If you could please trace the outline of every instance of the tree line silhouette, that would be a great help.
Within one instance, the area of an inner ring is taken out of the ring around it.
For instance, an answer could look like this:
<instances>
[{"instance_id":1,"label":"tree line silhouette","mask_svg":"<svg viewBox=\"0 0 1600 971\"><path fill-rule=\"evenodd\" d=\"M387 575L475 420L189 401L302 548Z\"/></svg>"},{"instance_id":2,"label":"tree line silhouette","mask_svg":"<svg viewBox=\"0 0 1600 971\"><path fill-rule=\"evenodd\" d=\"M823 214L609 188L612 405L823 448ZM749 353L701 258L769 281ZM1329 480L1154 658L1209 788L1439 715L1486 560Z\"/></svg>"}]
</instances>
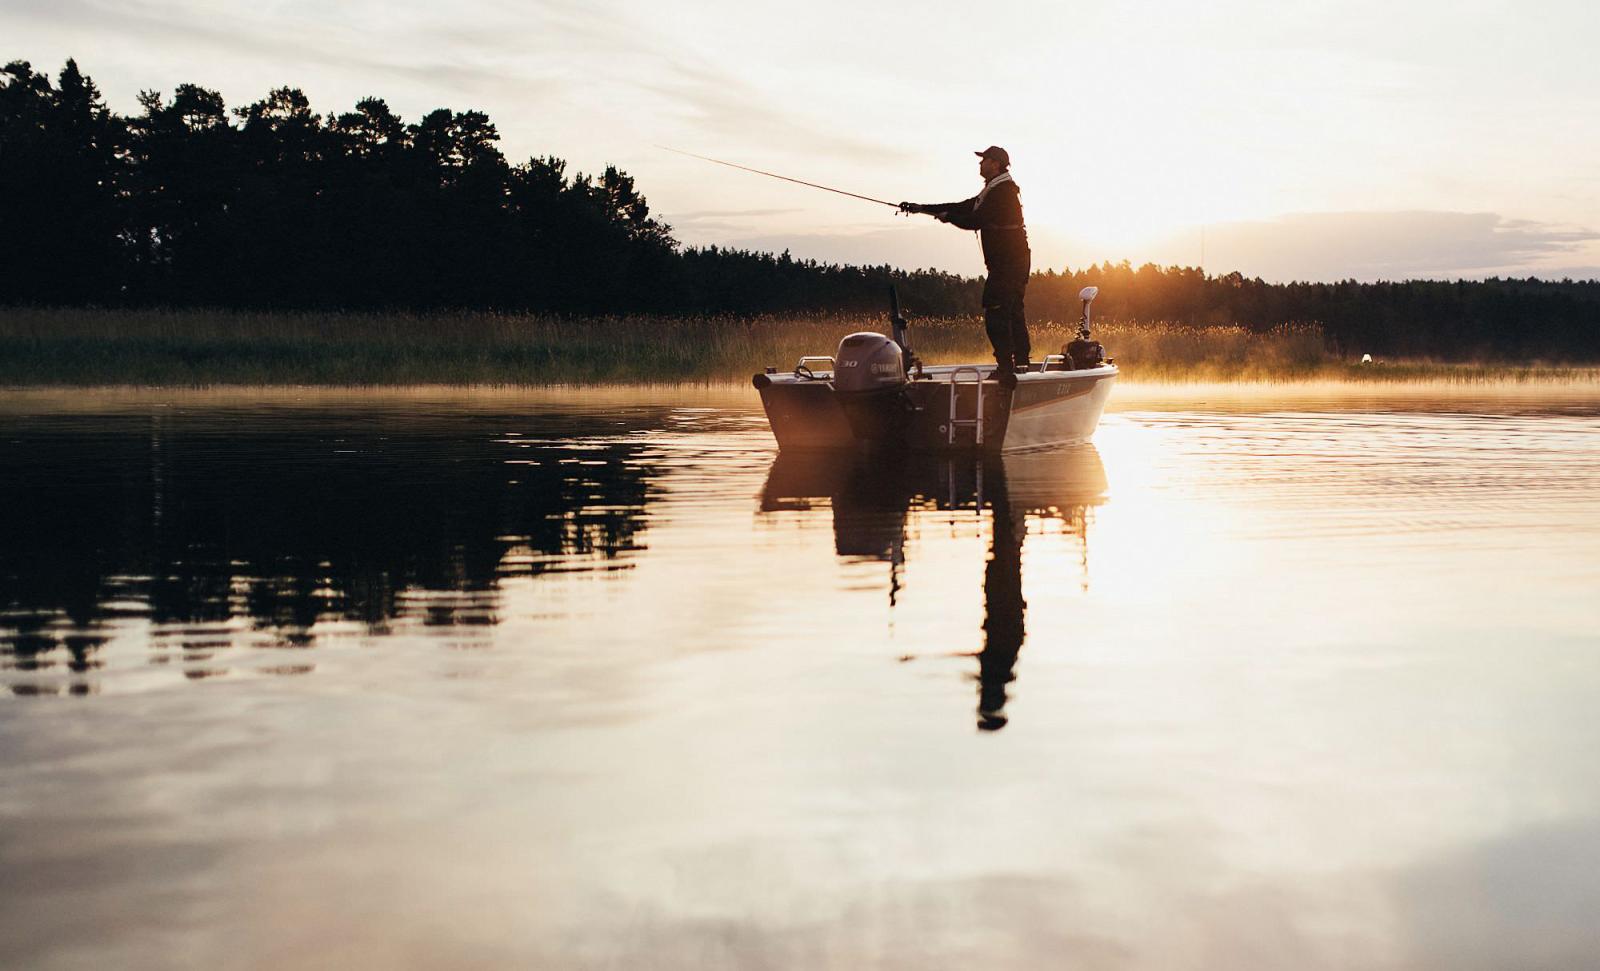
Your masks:
<instances>
[{"instance_id":1,"label":"tree line silhouette","mask_svg":"<svg viewBox=\"0 0 1600 971\"><path fill-rule=\"evenodd\" d=\"M727 248L681 246L653 213L632 177L610 165L597 175L574 173L553 155L512 164L499 149L497 128L483 112L438 109L409 124L377 97L362 98L349 112L316 114L303 91L287 86L231 111L218 92L192 84L139 94L140 113L124 116L109 110L94 82L69 59L54 82L22 60L6 65L0 86L0 303L282 309L490 309L592 314L655 313L740 314L827 311L881 313L887 285L896 284L907 307L924 315L973 314L980 310L981 280L939 271L841 265ZM1213 277L1195 268L1123 263L1035 273L1027 295L1030 317L1076 318L1081 286L1102 286L1097 314L1113 319L1268 328L1284 322L1320 323L1331 341L1348 349L1407 355L1536 355L1576 360L1600 357L1600 281L1481 280L1273 284L1232 273Z\"/></svg>"}]
</instances>

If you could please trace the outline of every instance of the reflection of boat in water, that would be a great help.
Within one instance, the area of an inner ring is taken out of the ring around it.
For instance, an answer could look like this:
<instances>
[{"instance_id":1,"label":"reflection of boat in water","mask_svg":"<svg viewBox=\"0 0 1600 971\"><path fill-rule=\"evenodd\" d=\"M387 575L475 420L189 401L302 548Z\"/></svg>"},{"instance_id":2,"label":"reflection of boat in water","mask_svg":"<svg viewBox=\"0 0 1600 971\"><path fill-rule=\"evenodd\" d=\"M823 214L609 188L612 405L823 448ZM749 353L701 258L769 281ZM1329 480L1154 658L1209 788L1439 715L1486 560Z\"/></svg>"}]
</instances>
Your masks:
<instances>
[{"instance_id":1,"label":"reflection of boat in water","mask_svg":"<svg viewBox=\"0 0 1600 971\"><path fill-rule=\"evenodd\" d=\"M1098 288L1082 290L1083 315L1079 338L1016 375L999 375L991 365L970 364L923 366L911 352L897 302L892 313L893 337L863 331L843 338L834 356L803 357L790 374L771 367L753 378L780 449L848 449L866 442L917 451L948 452L1016 450L1083 443L1092 437L1118 371L1089 336L1090 306Z\"/></svg>"},{"instance_id":2,"label":"reflection of boat in water","mask_svg":"<svg viewBox=\"0 0 1600 971\"><path fill-rule=\"evenodd\" d=\"M978 727L990 731L1004 726L1007 691L1025 635L1025 604L1022 594L1021 556L1029 518L1061 521L1087 547L1087 510L1103 501L1108 481L1098 452L1091 444L1072 448L995 456L969 455L950 458L917 453L889 459L852 453L781 453L774 462L761 497L761 510L770 514L809 510L826 501L831 507L837 555L881 559L891 563L890 604L899 592L908 519L917 511L991 510L991 540L984 584L985 612L983 648L980 652Z\"/></svg>"},{"instance_id":3,"label":"reflection of boat in water","mask_svg":"<svg viewBox=\"0 0 1600 971\"><path fill-rule=\"evenodd\" d=\"M858 517L888 516L902 523L911 509L983 509L1002 499L1013 509L1043 518L1080 518L1084 509L1102 503L1108 482L1098 451L1091 443L1071 448L1007 454L1003 456L909 454L892 456L824 452L781 452L772 464L761 498L762 512L808 509L825 500L833 505L836 529L852 527ZM841 535L840 550L859 545L854 540Z\"/></svg>"}]
</instances>

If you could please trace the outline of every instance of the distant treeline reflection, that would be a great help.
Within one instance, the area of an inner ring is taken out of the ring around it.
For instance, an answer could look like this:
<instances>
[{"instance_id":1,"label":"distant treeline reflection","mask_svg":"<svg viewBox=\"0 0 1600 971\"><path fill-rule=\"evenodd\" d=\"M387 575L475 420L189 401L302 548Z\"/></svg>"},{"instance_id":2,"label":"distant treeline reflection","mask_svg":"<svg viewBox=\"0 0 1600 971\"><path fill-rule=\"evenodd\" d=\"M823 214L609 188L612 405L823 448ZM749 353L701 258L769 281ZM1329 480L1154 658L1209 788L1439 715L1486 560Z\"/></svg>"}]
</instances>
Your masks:
<instances>
[{"instance_id":1,"label":"distant treeline reflection","mask_svg":"<svg viewBox=\"0 0 1600 971\"><path fill-rule=\"evenodd\" d=\"M383 634L397 623L467 628L498 623L504 580L555 571L623 569L642 529L648 472L633 443L590 443L583 448L486 433L483 426L422 419L275 423L283 431L264 430L247 422L172 416L96 416L93 430L75 418L35 418L7 429L0 456L0 565L0 668L91 670L118 622L137 617L152 623L152 639L197 660L238 644L292 648L312 644L319 622L350 622L360 634ZM619 429L650 427L642 418Z\"/></svg>"},{"instance_id":2,"label":"distant treeline reflection","mask_svg":"<svg viewBox=\"0 0 1600 971\"><path fill-rule=\"evenodd\" d=\"M55 82L17 60L0 77L0 303L23 304L375 310L490 309L592 314L635 313L734 314L881 310L887 284L897 284L908 306L925 315L965 315L979 311L980 281L938 271L827 264L780 255L680 246L626 173L609 166L597 175L568 174L566 162L550 156L513 164L499 151L497 127L482 112L439 109L407 124L378 97L361 99L350 112L316 114L300 89L281 87L255 103L229 110L216 90L182 84L169 96L147 90L136 116L111 113L93 82L69 60ZM1074 318L1078 288L1104 287L1098 310L1107 320L1240 325L1261 331L1283 323L1318 323L1337 350L1416 356L1590 360L1600 357L1600 281L1489 280L1478 282L1271 284L1234 273L1211 277L1193 267L1132 266L1126 263L1036 273L1028 297L1034 318Z\"/></svg>"}]
</instances>

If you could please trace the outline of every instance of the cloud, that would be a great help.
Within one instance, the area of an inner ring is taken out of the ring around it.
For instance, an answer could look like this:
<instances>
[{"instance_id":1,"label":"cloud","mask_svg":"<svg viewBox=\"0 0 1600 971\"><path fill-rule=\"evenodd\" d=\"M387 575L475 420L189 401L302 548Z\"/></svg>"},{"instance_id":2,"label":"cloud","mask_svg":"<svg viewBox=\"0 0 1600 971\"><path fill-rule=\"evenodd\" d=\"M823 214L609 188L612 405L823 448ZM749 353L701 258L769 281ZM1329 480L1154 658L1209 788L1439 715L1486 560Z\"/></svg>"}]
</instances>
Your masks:
<instances>
[{"instance_id":1,"label":"cloud","mask_svg":"<svg viewBox=\"0 0 1600 971\"><path fill-rule=\"evenodd\" d=\"M673 226L675 235L694 245L703 240L723 245L720 241L748 234L761 220L798 214L804 211L797 209L714 209L662 213L661 218Z\"/></svg>"},{"instance_id":2,"label":"cloud","mask_svg":"<svg viewBox=\"0 0 1600 971\"><path fill-rule=\"evenodd\" d=\"M682 222L692 222L710 219L725 219L731 217L750 217L754 218L793 214L805 211L797 208L756 208L754 209L722 209L687 211L675 213L673 218Z\"/></svg>"},{"instance_id":3,"label":"cloud","mask_svg":"<svg viewBox=\"0 0 1600 971\"><path fill-rule=\"evenodd\" d=\"M805 146L807 150L872 164L901 158L902 153L882 143L839 132L829 123L779 103L748 79L716 66L671 38L643 28L623 14L565 0L548 0L534 7L480 2L470 21L420 2L284 10L238 3L60 0L46 7L27 4L14 9L0 0L0 22L16 19L70 42L70 52L92 76L110 56L127 59L149 73L135 82L140 88L160 84L176 64L193 64L199 51L249 61L247 72L230 60L232 76L183 78L219 90L238 86L239 73L258 79L266 65L286 83L302 86L319 102L318 84L373 89L387 77L424 89L528 107L531 120L555 112L575 112L599 123L620 107L697 136L696 144L724 139ZM107 91L116 104L130 103L132 91Z\"/></svg>"},{"instance_id":4,"label":"cloud","mask_svg":"<svg viewBox=\"0 0 1600 971\"><path fill-rule=\"evenodd\" d=\"M1492 275L1590 279L1600 277L1600 231L1481 213L1399 211L1289 214L1273 220L1214 224L1206 227L1206 269L1212 273L1238 272L1271 281L1360 279L1479 278ZM889 264L907 268L934 267L968 275L984 272L973 236L930 225L831 227L826 232L761 231L761 219L801 210L752 210L717 212L715 219L679 218L679 237L696 245L713 244L778 252L830 262ZM1033 233L1034 269L1077 267L1106 260L1193 266L1200 261L1199 227L1144 247L1120 253L1100 250L1090 241L1067 237L1042 229Z\"/></svg>"},{"instance_id":5,"label":"cloud","mask_svg":"<svg viewBox=\"0 0 1600 971\"><path fill-rule=\"evenodd\" d=\"M946 227L923 226L865 230L857 232L742 234L723 239L694 238L696 244L714 243L735 248L772 252L790 251L796 258L865 265L888 264L907 269L931 267L969 275L981 274L984 270L979 247L972 234L954 231ZM693 235L702 227L685 227L689 232L680 233L681 238Z\"/></svg>"},{"instance_id":6,"label":"cloud","mask_svg":"<svg viewBox=\"0 0 1600 971\"><path fill-rule=\"evenodd\" d=\"M1596 275L1600 266L1578 267L1600 234L1590 229L1509 218L1489 212L1396 211L1390 212L1341 212L1288 214L1271 221L1214 224L1205 228L1206 268L1214 272L1237 271L1271 280L1465 278L1498 275L1551 275L1558 265L1582 275ZM1198 258L1197 229L1153 247L1153 262L1194 263Z\"/></svg>"},{"instance_id":7,"label":"cloud","mask_svg":"<svg viewBox=\"0 0 1600 971\"><path fill-rule=\"evenodd\" d=\"M326 23L310 30L309 25L272 19L237 16L179 5L155 6L140 3L104 4L89 0L60 0L50 7L49 22L56 26L76 25L80 30L113 33L124 40L132 39L166 47L179 40L219 50L324 65L352 66L376 73L428 78L447 85L482 81L492 76L502 81L506 78L464 64L432 59L374 57L364 52L361 34ZM92 74L96 66L87 60L81 65ZM201 78L197 83L212 85L218 82Z\"/></svg>"},{"instance_id":8,"label":"cloud","mask_svg":"<svg viewBox=\"0 0 1600 971\"><path fill-rule=\"evenodd\" d=\"M724 137L741 144L753 143L776 147L789 146L808 155L827 155L873 165L887 165L905 160L909 154L886 143L855 137L802 113L781 108L777 102L748 83L728 73L681 60L681 54L669 58L663 53L666 68L651 78L638 80L638 85L664 99L672 111L696 134Z\"/></svg>"}]
</instances>

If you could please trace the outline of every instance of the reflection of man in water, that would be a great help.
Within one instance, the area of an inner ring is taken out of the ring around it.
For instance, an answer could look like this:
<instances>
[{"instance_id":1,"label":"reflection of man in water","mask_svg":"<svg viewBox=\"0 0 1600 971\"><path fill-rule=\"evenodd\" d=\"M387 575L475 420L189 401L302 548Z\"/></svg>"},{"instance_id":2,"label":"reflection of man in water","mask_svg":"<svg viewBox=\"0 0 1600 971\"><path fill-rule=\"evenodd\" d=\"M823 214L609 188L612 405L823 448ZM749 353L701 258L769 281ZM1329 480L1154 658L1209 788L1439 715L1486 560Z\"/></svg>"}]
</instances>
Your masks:
<instances>
[{"instance_id":1,"label":"reflection of man in water","mask_svg":"<svg viewBox=\"0 0 1600 971\"><path fill-rule=\"evenodd\" d=\"M993 494L991 554L985 570L985 645L980 655L978 727L983 730L998 730L1008 722L1004 709L1006 701L1006 687L1014 678L1013 670L1025 636L1024 615L1026 605L1022 595L1020 557L1026 528L1025 515L1013 511L1003 479Z\"/></svg>"}]
</instances>

